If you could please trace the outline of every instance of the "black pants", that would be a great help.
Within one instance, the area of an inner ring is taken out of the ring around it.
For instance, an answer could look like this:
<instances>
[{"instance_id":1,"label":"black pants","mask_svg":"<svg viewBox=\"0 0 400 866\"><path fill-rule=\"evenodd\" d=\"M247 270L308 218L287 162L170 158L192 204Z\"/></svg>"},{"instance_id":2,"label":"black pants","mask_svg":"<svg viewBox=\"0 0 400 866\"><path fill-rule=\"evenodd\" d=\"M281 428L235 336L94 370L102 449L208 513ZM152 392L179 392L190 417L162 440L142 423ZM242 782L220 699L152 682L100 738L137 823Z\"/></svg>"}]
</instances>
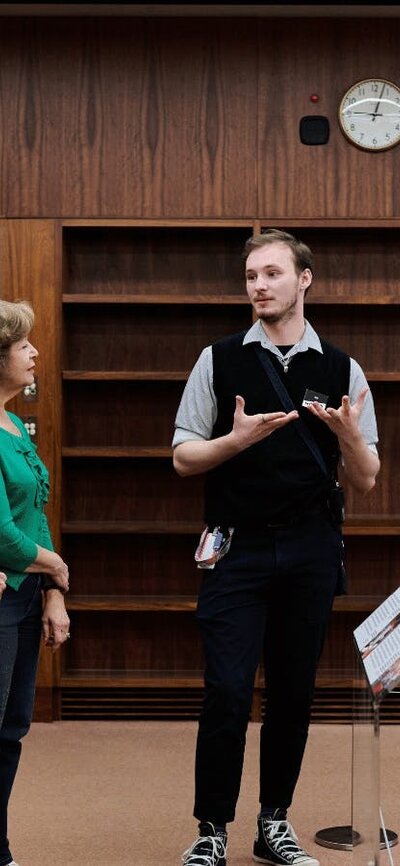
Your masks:
<instances>
[{"instance_id":1,"label":"black pants","mask_svg":"<svg viewBox=\"0 0 400 866\"><path fill-rule=\"evenodd\" d=\"M29 574L18 591L7 586L0 602L0 865L9 864L12 858L7 835L7 822L8 804L21 754L21 738L27 734L30 726L33 708L36 672L40 646L42 606L41 579L39 574Z\"/></svg>"},{"instance_id":2,"label":"black pants","mask_svg":"<svg viewBox=\"0 0 400 866\"><path fill-rule=\"evenodd\" d=\"M240 787L246 736L256 669L264 652L266 687L266 712L260 735L260 802L265 806L288 807L291 803L306 744L316 671L335 592L342 555L342 533L323 516L293 526L268 529L262 533L234 532L231 550L212 570L205 570L197 611L205 652L205 698L199 725L196 755L196 790L194 814L198 820L208 819L218 824L233 821Z\"/></svg>"}]
</instances>

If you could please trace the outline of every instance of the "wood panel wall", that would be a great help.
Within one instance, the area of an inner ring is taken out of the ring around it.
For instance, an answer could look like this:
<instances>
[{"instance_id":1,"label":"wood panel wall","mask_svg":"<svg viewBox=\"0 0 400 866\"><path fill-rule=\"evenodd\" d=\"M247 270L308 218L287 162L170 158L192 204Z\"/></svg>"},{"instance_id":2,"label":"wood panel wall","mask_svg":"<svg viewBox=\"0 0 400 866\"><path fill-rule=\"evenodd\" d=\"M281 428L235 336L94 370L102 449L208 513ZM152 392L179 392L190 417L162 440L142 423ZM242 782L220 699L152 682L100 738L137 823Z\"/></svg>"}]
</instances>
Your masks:
<instances>
[{"instance_id":1,"label":"wood panel wall","mask_svg":"<svg viewBox=\"0 0 400 866\"><path fill-rule=\"evenodd\" d=\"M6 217L132 217L143 218L250 217L274 218L359 217L387 218L399 215L399 147L382 154L363 154L345 140L337 125L337 108L346 87L365 76L379 76L397 80L400 19L320 19L101 19L2 19L0 34L0 119L2 133L0 171L0 212ZM300 143L298 129L301 115L322 113L330 119L331 135L327 146L308 147ZM321 100L313 106L308 97L316 91Z\"/></svg>"},{"instance_id":2,"label":"wood panel wall","mask_svg":"<svg viewBox=\"0 0 400 866\"><path fill-rule=\"evenodd\" d=\"M50 515L55 541L59 542L61 416L60 252L58 220L65 218L166 220L171 219L259 219L261 224L273 224L274 220L369 219L378 222L400 217L400 146L386 153L364 154L346 141L337 124L337 109L346 87L368 75L399 80L400 21L340 19L175 19L1 18L0 23L0 275L0 292L5 298L30 298L38 315L33 336L40 350L38 418L38 447L51 472L53 488ZM325 114L332 125L328 145L308 148L299 141L299 119L306 114ZM38 694L41 705L41 718L51 718L51 684L54 680L53 660L48 653L42 660ZM20 401L15 409L23 416L31 413ZM310 94L319 93L319 103L311 104ZM339 274L344 262L336 261Z\"/></svg>"}]
</instances>

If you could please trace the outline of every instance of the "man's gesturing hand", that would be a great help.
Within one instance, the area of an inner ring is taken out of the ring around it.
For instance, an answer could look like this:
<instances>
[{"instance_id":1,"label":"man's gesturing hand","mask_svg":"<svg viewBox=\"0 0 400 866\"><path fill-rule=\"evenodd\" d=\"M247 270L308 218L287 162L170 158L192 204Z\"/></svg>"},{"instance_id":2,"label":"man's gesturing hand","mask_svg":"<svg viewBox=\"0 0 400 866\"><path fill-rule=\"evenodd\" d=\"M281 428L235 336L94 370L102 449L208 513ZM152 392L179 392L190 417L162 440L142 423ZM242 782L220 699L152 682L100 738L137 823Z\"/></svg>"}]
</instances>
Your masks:
<instances>
[{"instance_id":1,"label":"man's gesturing hand","mask_svg":"<svg viewBox=\"0 0 400 866\"><path fill-rule=\"evenodd\" d=\"M239 449L242 450L264 439L278 429L298 418L298 412L294 410L288 413L282 411L278 412L249 415L245 414L245 402L242 396L238 395L236 398L236 406L234 416L232 432L237 442Z\"/></svg>"},{"instance_id":2,"label":"man's gesturing hand","mask_svg":"<svg viewBox=\"0 0 400 866\"><path fill-rule=\"evenodd\" d=\"M339 440L345 441L355 435L359 435L359 419L364 405L365 399L369 389L367 387L361 390L354 404L350 405L350 400L348 396L343 396L341 406L337 409L332 408L324 409L319 403L313 403L308 407L311 412L325 422L330 429L335 433Z\"/></svg>"}]
</instances>

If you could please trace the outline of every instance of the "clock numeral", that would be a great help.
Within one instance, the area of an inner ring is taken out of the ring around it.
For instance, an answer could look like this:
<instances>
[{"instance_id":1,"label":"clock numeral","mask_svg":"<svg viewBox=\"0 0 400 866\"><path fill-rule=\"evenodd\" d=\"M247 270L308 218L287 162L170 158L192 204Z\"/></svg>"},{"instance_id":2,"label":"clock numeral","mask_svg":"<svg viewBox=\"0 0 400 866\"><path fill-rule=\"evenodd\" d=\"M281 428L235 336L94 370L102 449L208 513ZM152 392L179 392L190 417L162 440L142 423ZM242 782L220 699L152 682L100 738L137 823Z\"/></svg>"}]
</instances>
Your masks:
<instances>
[{"instance_id":1,"label":"clock numeral","mask_svg":"<svg viewBox=\"0 0 400 866\"><path fill-rule=\"evenodd\" d=\"M375 138L372 140L372 144L376 146L378 144L378 140Z\"/></svg>"},{"instance_id":2,"label":"clock numeral","mask_svg":"<svg viewBox=\"0 0 400 866\"><path fill-rule=\"evenodd\" d=\"M371 91L374 92L378 92L379 85L375 83L374 82L371 86Z\"/></svg>"}]
</instances>

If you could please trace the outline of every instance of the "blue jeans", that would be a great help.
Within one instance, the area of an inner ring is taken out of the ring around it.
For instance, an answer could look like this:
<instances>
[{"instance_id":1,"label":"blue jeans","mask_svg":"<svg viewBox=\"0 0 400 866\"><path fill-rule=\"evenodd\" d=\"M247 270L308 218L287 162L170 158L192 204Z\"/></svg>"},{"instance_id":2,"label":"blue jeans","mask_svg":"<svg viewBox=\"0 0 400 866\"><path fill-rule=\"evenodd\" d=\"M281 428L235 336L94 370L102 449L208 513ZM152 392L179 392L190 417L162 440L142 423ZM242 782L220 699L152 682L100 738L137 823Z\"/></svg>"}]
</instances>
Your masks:
<instances>
[{"instance_id":1,"label":"blue jeans","mask_svg":"<svg viewBox=\"0 0 400 866\"><path fill-rule=\"evenodd\" d=\"M18 591L14 591L11 587L7 587L0 601L0 866L7 866L12 860L7 834L7 819L8 803L19 762L21 751L21 738L28 732L32 717L36 674L39 654L41 631L42 600L40 587L41 581L40 574L29 574Z\"/></svg>"},{"instance_id":2,"label":"blue jeans","mask_svg":"<svg viewBox=\"0 0 400 866\"><path fill-rule=\"evenodd\" d=\"M235 531L230 552L211 571L205 571L197 609L205 656L205 698L199 724L196 755L196 792L194 814L196 818L222 824L233 820L240 786L247 728L252 699L255 671L263 656L266 674L266 710L260 736L260 803L266 807L288 807L291 803L306 744L316 672L340 571L342 552L341 532L323 516L291 526L267 529L262 533Z\"/></svg>"}]
</instances>

